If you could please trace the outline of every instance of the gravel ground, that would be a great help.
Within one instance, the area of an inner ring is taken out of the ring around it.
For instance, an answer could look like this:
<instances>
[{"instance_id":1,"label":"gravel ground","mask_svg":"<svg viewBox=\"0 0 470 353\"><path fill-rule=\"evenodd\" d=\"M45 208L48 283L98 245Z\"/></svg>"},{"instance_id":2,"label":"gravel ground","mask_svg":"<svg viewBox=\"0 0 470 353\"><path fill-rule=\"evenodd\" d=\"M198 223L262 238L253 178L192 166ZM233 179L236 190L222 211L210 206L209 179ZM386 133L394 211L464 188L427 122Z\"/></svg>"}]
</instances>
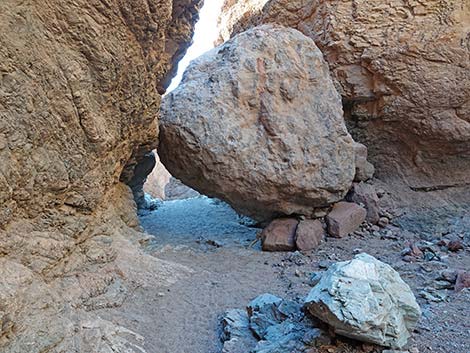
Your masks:
<instances>
[{"instance_id":1,"label":"gravel ground","mask_svg":"<svg viewBox=\"0 0 470 353\"><path fill-rule=\"evenodd\" d=\"M252 299L265 291L289 299L302 300L311 288L310 277L313 272L322 271L332 262L351 259L357 252L366 252L393 266L413 290L423 311L423 316L407 348L412 352L470 353L470 322L468 318L470 303L470 289L457 293L452 289L434 290L441 270L470 270L470 217L468 213L459 215L442 213L418 215L405 215L393 220L387 228L371 231L365 229L360 233L341 239L327 238L316 251L307 253L266 253L260 251L259 243L253 244L260 229L252 227L247 219L241 218L226 204L203 197L163 202L158 209L141 216L142 227L154 237L148 246L148 251L158 258L183 265L190 269L190 274L167 289L151 288L141 289L142 293L129 297L125 304L112 316L122 324L143 334L147 353L215 353L221 351L219 320L224 311L233 308L242 308ZM318 348L318 352L381 352L382 348L336 337L331 345ZM445 246L436 244L443 239L458 239L466 248L452 253ZM402 252L411 242L424 250L418 257L404 256ZM144 301L135 299L145 297Z\"/></svg>"}]
</instances>

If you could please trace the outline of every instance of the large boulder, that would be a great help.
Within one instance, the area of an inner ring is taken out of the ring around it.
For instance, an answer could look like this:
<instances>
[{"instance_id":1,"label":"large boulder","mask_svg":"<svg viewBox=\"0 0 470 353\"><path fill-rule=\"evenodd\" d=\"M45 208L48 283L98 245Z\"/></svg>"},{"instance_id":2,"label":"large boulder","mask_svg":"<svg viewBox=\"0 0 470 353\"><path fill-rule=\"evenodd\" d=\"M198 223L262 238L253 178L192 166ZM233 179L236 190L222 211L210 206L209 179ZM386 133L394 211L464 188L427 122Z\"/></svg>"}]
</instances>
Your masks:
<instances>
[{"instance_id":1,"label":"large boulder","mask_svg":"<svg viewBox=\"0 0 470 353\"><path fill-rule=\"evenodd\" d=\"M364 341L394 348L402 348L406 343L421 314L420 310L412 291L392 267L364 253L355 256L354 260L335 263L322 275L321 279L309 294L306 300L306 306L310 313L319 319L329 324L337 334Z\"/></svg>"},{"instance_id":2,"label":"large boulder","mask_svg":"<svg viewBox=\"0 0 470 353\"><path fill-rule=\"evenodd\" d=\"M469 44L470 2L466 0L439 0L417 1L385 0L245 0L238 2L226 0L220 20L221 34L224 40L249 28L263 24L274 23L295 28L314 40L324 55L343 100L346 121L353 137L367 146L379 178L400 185L402 181L416 191L422 191L415 196L405 187L399 196L409 200L428 191L448 189L450 202L468 202L468 177L470 170L470 48ZM437 201L442 205L442 191Z\"/></svg>"},{"instance_id":3,"label":"large boulder","mask_svg":"<svg viewBox=\"0 0 470 353\"><path fill-rule=\"evenodd\" d=\"M315 207L323 207L342 199L351 186L355 171L354 143L345 126L340 96L335 89L322 54L313 41L296 30L266 24L243 33L192 62L187 70L179 87L164 98L161 111L160 158L172 175L202 193L224 199L240 212L260 220L279 215L301 214L310 215Z\"/></svg>"}]
</instances>

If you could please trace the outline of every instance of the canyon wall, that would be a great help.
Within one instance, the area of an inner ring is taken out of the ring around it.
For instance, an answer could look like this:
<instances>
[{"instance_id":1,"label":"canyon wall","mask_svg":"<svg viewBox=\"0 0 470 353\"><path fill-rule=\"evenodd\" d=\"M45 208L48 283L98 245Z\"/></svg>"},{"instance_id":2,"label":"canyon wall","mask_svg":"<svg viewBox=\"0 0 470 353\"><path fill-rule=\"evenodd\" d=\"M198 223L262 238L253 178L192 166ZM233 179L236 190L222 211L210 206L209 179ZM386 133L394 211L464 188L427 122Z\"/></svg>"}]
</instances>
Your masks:
<instances>
[{"instance_id":1,"label":"canyon wall","mask_svg":"<svg viewBox=\"0 0 470 353\"><path fill-rule=\"evenodd\" d=\"M118 306L136 286L168 283L174 272L170 266L147 256L139 248L140 235L132 195L126 184L133 179L135 166L157 145L157 116L160 98L174 69L174 63L181 57L191 40L193 27L201 1L139 0L76 0L64 2L55 0L35 1L4 0L0 15L0 352L106 352L128 345L125 330L97 317L94 310Z\"/></svg>"},{"instance_id":2,"label":"canyon wall","mask_svg":"<svg viewBox=\"0 0 470 353\"><path fill-rule=\"evenodd\" d=\"M466 0L425 1L307 0L267 0L261 10L259 1L242 1L242 6L226 0L219 23L223 40L250 27L266 23L275 23L295 28L312 38L322 51L328 63L337 88L342 96L348 128L355 139L367 145L370 157L376 166L377 175L381 180L405 185L408 191L426 192L454 188L456 196L470 189L469 175L470 171L470 3Z\"/></svg>"}]
</instances>

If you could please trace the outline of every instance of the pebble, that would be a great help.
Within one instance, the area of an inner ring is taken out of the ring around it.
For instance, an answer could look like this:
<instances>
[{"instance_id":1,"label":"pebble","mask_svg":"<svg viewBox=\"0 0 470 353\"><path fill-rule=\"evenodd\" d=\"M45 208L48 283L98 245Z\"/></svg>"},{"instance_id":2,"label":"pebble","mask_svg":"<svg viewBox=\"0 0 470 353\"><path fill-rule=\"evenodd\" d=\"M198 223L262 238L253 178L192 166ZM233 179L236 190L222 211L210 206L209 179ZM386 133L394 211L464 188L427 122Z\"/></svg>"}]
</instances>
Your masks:
<instances>
[{"instance_id":1,"label":"pebble","mask_svg":"<svg viewBox=\"0 0 470 353\"><path fill-rule=\"evenodd\" d=\"M321 260L318 264L319 269L320 268L324 268L324 269L328 268L331 264L331 262L325 260Z\"/></svg>"},{"instance_id":2,"label":"pebble","mask_svg":"<svg viewBox=\"0 0 470 353\"><path fill-rule=\"evenodd\" d=\"M388 218L386 217L381 217L379 220L378 225L383 228L389 225L389 221L390 222Z\"/></svg>"},{"instance_id":3,"label":"pebble","mask_svg":"<svg viewBox=\"0 0 470 353\"><path fill-rule=\"evenodd\" d=\"M463 249L464 247L461 241L457 239L458 240L454 240L450 241L447 245L448 250L449 248L449 251L456 252Z\"/></svg>"}]
</instances>

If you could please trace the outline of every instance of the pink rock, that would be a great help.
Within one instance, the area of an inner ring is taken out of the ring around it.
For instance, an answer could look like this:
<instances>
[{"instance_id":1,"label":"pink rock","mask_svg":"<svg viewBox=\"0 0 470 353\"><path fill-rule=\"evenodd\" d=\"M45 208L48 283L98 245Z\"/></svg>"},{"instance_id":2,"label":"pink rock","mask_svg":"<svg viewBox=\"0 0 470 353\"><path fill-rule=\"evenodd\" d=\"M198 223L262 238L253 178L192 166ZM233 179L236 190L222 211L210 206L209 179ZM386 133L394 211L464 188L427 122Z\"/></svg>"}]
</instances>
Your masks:
<instances>
[{"instance_id":1,"label":"pink rock","mask_svg":"<svg viewBox=\"0 0 470 353\"><path fill-rule=\"evenodd\" d=\"M324 236L324 230L322 225L319 220L305 220L300 222L297 228L296 235L296 244L298 249L303 251L307 251L317 248Z\"/></svg>"},{"instance_id":2,"label":"pink rock","mask_svg":"<svg viewBox=\"0 0 470 353\"><path fill-rule=\"evenodd\" d=\"M362 204L366 207L367 213L366 217L367 221L373 224L377 224L380 220L380 216L379 212L380 210L379 203L379 199L373 186L362 182L360 183L354 183L352 193L348 196L348 200L358 204Z\"/></svg>"},{"instance_id":3,"label":"pink rock","mask_svg":"<svg viewBox=\"0 0 470 353\"><path fill-rule=\"evenodd\" d=\"M273 220L261 233L262 245L262 249L265 251L290 251L295 250L295 236L298 223L297 219L289 218L282 218Z\"/></svg>"},{"instance_id":4,"label":"pink rock","mask_svg":"<svg viewBox=\"0 0 470 353\"><path fill-rule=\"evenodd\" d=\"M458 292L459 292L465 288L470 288L470 272L465 271L461 270L462 271L458 271L455 286L455 291Z\"/></svg>"},{"instance_id":5,"label":"pink rock","mask_svg":"<svg viewBox=\"0 0 470 353\"><path fill-rule=\"evenodd\" d=\"M448 249L453 252L456 252L463 249L464 248L463 244L460 240L456 239L457 240L451 240L447 245Z\"/></svg>"},{"instance_id":6,"label":"pink rock","mask_svg":"<svg viewBox=\"0 0 470 353\"><path fill-rule=\"evenodd\" d=\"M328 225L328 231L331 236L336 237L343 237L357 230L359 226L363 223L366 217L366 210L362 207L354 203L344 202L338 202L333 208L326 218Z\"/></svg>"}]
</instances>

